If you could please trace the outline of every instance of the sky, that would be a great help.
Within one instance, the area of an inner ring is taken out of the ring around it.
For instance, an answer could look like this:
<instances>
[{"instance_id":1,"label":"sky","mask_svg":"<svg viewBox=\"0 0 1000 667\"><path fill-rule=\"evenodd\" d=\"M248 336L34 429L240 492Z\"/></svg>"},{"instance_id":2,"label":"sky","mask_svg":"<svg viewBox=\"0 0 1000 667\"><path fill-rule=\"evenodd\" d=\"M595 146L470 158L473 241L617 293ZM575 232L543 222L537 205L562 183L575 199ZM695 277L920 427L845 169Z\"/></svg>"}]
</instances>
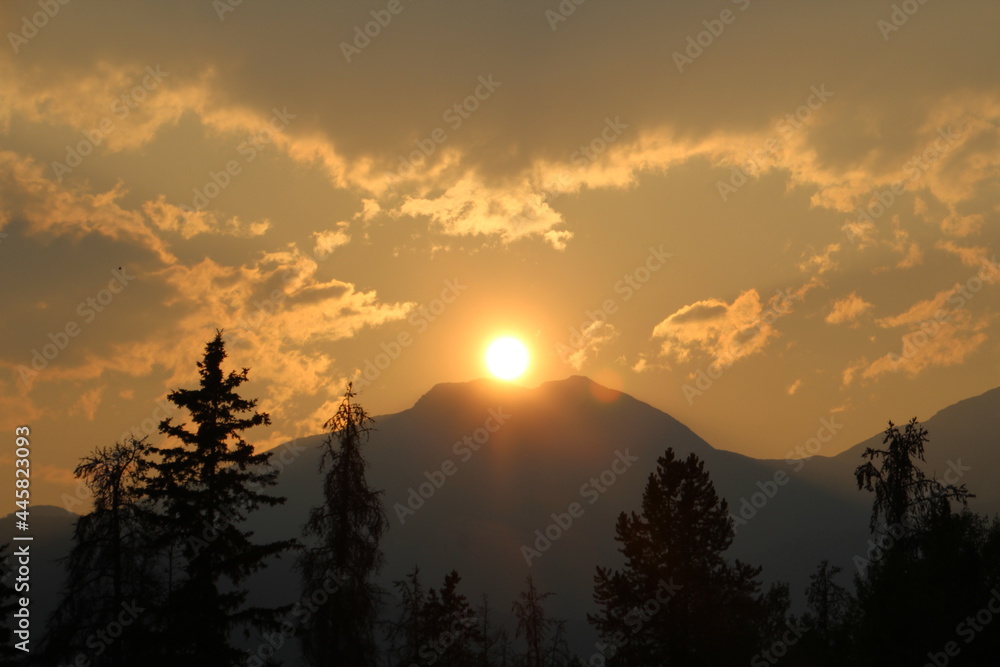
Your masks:
<instances>
[{"instance_id":1,"label":"sky","mask_svg":"<svg viewBox=\"0 0 1000 667\"><path fill-rule=\"evenodd\" d=\"M0 11L0 261L4 314L0 329L0 425L31 427L34 501L54 503L77 487L71 473L81 455L131 434L160 441L155 425L171 412L166 393L196 383L196 363L216 329L225 330L231 368L250 367L244 395L257 397L274 422L250 436L262 448L321 431L350 380L370 413L404 410L435 384L484 377L483 350L498 335L519 337L532 353L524 387L580 374L634 395L681 420L714 446L758 457L784 458L831 419L844 426L819 454L833 455L883 429L887 420L927 419L940 408L1000 385L998 220L1000 216L1000 5L990 0L839 2L528 0L320 2L6 0Z\"/></svg>"}]
</instances>

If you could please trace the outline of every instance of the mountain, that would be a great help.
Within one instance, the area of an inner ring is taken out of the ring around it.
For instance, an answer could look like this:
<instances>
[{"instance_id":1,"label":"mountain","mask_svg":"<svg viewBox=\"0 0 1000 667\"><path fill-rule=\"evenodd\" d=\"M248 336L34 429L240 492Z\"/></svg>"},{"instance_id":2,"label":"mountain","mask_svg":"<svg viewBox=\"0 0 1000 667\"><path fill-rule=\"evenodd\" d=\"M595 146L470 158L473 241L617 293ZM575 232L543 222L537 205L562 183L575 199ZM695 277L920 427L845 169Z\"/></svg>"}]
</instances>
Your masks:
<instances>
[{"instance_id":1,"label":"mountain","mask_svg":"<svg viewBox=\"0 0 1000 667\"><path fill-rule=\"evenodd\" d=\"M383 580L389 583L419 564L426 584L436 585L452 567L463 576L463 590L471 597L486 591L497 608L506 610L530 572L543 590L555 591L549 611L567 620L573 648L588 657L596 640L584 616L591 608L592 580L596 564L617 566L622 562L613 539L618 513L639 509L644 484L667 446L684 455L692 451L705 460L720 495L728 500L738 526L731 555L764 567L763 579L791 581L794 604L801 608L808 576L824 557L844 568L842 584L848 585L855 570L855 556L866 556L871 495L857 490L853 472L865 447L881 443L879 435L837 456L791 460L760 460L713 448L686 426L654 407L580 376L527 389L487 380L436 385L409 410L377 418L367 452L370 482L383 491L391 526L383 543L387 559ZM961 480L979 494L976 510L1000 511L994 474L997 451L990 436L990 417L1000 406L1000 389L944 410L925 424L932 434L926 470L943 474L950 460L971 468ZM322 435L280 446L274 453L284 464L278 491L290 501L271 516L259 515L261 531L279 524L288 529L268 537L294 536L307 510L321 500L316 473ZM816 439L828 439L838 426L832 417ZM567 516L574 501L583 512L577 519ZM532 548L539 554L526 559L524 548ZM277 577L268 588L282 590ZM555 541L539 538L548 530Z\"/></svg>"},{"instance_id":2,"label":"mountain","mask_svg":"<svg viewBox=\"0 0 1000 667\"><path fill-rule=\"evenodd\" d=\"M528 388L486 380L436 385L407 411L378 417L366 451L371 485L382 490L390 527L382 545L387 558L382 578L392 607L391 583L419 564L424 584L437 586L453 568L464 577L460 589L474 601L484 591L503 617L530 572L542 590L556 593L547 603L550 614L567 620L571 647L586 660L594 651L595 636L585 619L592 606L592 582L596 565L619 566L622 560L612 536L619 512L639 510L644 485L667 446L682 455L693 452L705 460L720 495L728 500L738 528L731 555L764 567L763 579L790 581L794 605L801 608L808 576L823 558L844 568L841 583L849 586L856 556L866 556L871 495L857 490L853 475L865 447L882 444L878 435L837 456L790 460L760 460L713 448L690 429L667 414L628 395L603 387L582 376ZM962 479L977 496L973 509L990 513L1000 511L1000 494L996 480L999 451L991 417L1000 411L999 389L948 407L923 423L930 432L926 470L941 476L953 468L962 471ZM309 509L320 502L319 463L324 435L290 441L274 450L273 462L281 469L277 493L288 498L285 505L260 511L249 522L262 539L297 537ZM254 602L292 603L300 599L299 586L289 558L254 579ZM833 416L817 432L814 452L838 428Z\"/></svg>"}]
</instances>

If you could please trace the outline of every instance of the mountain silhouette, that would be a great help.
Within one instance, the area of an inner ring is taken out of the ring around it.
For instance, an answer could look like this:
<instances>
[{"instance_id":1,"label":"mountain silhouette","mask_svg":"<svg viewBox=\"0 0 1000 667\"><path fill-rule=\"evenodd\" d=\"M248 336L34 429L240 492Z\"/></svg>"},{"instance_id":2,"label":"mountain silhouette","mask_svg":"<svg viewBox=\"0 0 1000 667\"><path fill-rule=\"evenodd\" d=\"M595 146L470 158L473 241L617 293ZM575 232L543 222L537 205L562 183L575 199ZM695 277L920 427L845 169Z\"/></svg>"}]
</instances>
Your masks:
<instances>
[{"instance_id":1,"label":"mountain silhouette","mask_svg":"<svg viewBox=\"0 0 1000 667\"><path fill-rule=\"evenodd\" d=\"M403 412L376 417L366 452L369 483L382 491L390 527L383 541L386 564L381 579L387 590L417 564L426 584L436 584L453 568L463 576L461 590L474 601L485 591L502 618L530 572L540 589L556 593L546 604L551 615L566 619L571 649L585 658L593 653L596 636L587 624L595 565L621 565L613 535L618 513L640 510L642 491L658 457L670 446L682 457L692 451L705 461L720 496L727 500L738 530L729 556L763 567L763 580L790 582L794 609L801 610L807 578L822 558L844 568L843 584L849 586L857 558L867 556L871 495L858 490L853 475L866 446L882 446L879 434L834 457L816 456L802 460L761 460L714 448L675 418L631 396L576 376L530 388L489 380L438 384ZM990 514L1000 511L1000 487L995 481L1000 456L992 417L1000 410L1000 388L948 407L923 423L930 433L925 471L939 478L952 469L977 497L971 507ZM281 470L276 493L289 499L283 506L258 511L248 523L262 541L298 536L310 508L321 502L319 463L325 434L289 441L273 450L272 460ZM294 603L301 596L291 557L283 559L255 578L251 602ZM294 661L294 641L278 654Z\"/></svg>"}]
</instances>

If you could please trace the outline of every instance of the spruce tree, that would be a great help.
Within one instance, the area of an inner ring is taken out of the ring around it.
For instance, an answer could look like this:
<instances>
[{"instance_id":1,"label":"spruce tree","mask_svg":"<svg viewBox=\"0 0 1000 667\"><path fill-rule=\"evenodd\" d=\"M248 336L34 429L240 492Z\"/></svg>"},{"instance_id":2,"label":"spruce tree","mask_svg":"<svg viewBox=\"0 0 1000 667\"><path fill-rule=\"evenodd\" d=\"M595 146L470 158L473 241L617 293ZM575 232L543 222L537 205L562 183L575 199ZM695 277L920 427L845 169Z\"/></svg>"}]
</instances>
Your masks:
<instances>
[{"instance_id":1,"label":"spruce tree","mask_svg":"<svg viewBox=\"0 0 1000 667\"><path fill-rule=\"evenodd\" d=\"M271 423L267 414L256 411L257 400L243 398L237 391L248 379L248 370L224 372L222 365L227 356L221 330L206 346L203 360L197 363L200 379L198 388L173 391L167 399L190 414L191 425L174 423L172 417L162 421L158 430L179 444L152 450L161 457L151 466L155 472L148 484L148 493L156 503L162 519L161 529L175 559L176 575L171 574L166 627L171 637L171 659L195 666L228 667L244 663L248 654L231 643L234 631L249 633L251 628L261 632L276 628L281 609L247 607L246 579L263 568L268 560L295 547L295 540L255 543L252 532L240 528L249 514L262 506L280 505L286 499L266 493L266 488L276 483L277 471L269 464L270 452L258 453L242 436L247 429Z\"/></svg>"},{"instance_id":2,"label":"spruce tree","mask_svg":"<svg viewBox=\"0 0 1000 667\"><path fill-rule=\"evenodd\" d=\"M344 582L308 620L301 630L303 652L308 663L314 667L331 667L335 665L351 665L357 667L375 667L378 657L375 633L383 591L372 581L384 562L379 543L388 525L381 501L381 492L369 487L365 474L367 465L361 449L369 436L372 421L361 405L355 403L353 388L349 385L336 414L323 425L329 431L319 465L323 478L323 503L312 509L304 529L306 546L298 562L304 591L315 590L329 573L336 573Z\"/></svg>"}]
</instances>

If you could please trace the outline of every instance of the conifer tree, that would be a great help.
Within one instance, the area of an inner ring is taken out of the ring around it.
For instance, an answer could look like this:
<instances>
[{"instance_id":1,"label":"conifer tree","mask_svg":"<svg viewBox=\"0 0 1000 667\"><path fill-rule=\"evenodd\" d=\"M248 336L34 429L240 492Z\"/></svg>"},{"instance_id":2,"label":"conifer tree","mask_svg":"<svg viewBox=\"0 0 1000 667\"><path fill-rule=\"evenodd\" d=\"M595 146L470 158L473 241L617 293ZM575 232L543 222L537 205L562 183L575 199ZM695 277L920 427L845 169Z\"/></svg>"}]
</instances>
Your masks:
<instances>
[{"instance_id":1,"label":"conifer tree","mask_svg":"<svg viewBox=\"0 0 1000 667\"><path fill-rule=\"evenodd\" d=\"M147 491L159 510L162 534L176 556L178 575L171 575L166 624L171 639L171 659L188 665L226 667L243 664L248 652L233 646L233 631L265 631L276 628L281 609L247 607L246 579L263 568L269 560L295 547L295 540L255 543L251 532L240 527L250 513L262 507L283 504L284 498L268 494L266 488L276 483L277 472L270 464L270 452L258 453L242 434L249 429L270 423L269 415L256 411L257 400L243 398L237 391L248 379L248 368L226 373L221 366L227 356L221 330L206 346L203 360L197 363L200 379L198 388L173 391L167 399L190 414L191 426L165 418L159 426L160 432L179 442L175 446L152 449L159 457L152 466L156 474L150 478Z\"/></svg>"},{"instance_id":2,"label":"conifer tree","mask_svg":"<svg viewBox=\"0 0 1000 667\"><path fill-rule=\"evenodd\" d=\"M378 658L375 634L382 593L373 580L384 562L379 543L388 525L381 501L381 492L370 489L365 475L367 464L362 453L362 446L368 439L372 421L361 405L355 403L353 388L349 385L336 414L323 425L329 431L319 465L323 478L323 503L311 511L303 532L308 542L298 562L304 590L314 590L329 572L336 572L345 581L309 619L301 634L304 656L312 667L329 667L348 664L358 667L374 667Z\"/></svg>"},{"instance_id":3,"label":"conifer tree","mask_svg":"<svg viewBox=\"0 0 1000 667\"><path fill-rule=\"evenodd\" d=\"M703 462L694 453L681 461L669 447L649 477L642 497L642 513L620 514L616 527L616 538L626 562L621 570L597 567L594 598L601 611L588 617L603 639L602 650L608 665L717 665L745 662L763 645L762 626L769 613L767 599L759 593L759 569L738 561L729 563L723 554L731 545L734 533L726 501L719 498Z\"/></svg>"}]
</instances>

